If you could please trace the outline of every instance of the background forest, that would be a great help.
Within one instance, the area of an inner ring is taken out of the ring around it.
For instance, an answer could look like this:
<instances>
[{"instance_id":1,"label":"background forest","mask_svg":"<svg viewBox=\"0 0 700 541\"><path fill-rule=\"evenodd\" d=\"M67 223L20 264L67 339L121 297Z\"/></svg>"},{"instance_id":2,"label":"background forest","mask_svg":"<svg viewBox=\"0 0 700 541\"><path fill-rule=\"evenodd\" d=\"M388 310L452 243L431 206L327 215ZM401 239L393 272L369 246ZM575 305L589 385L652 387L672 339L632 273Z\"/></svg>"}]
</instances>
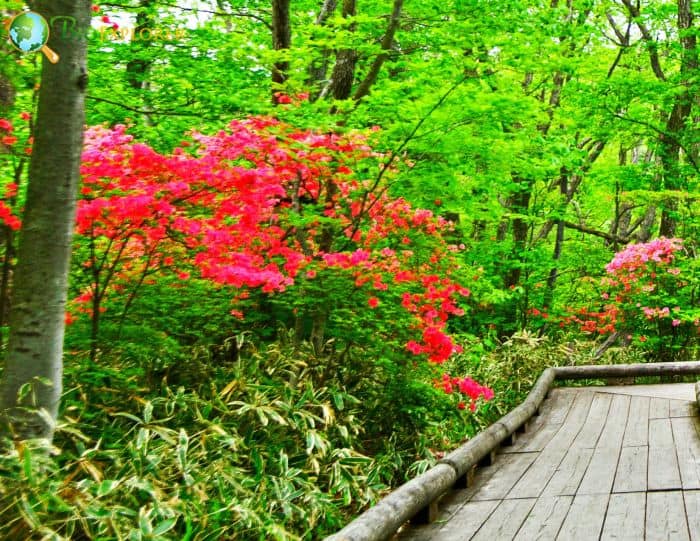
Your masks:
<instances>
[{"instance_id":1,"label":"background forest","mask_svg":"<svg viewBox=\"0 0 700 541\"><path fill-rule=\"evenodd\" d=\"M428 468L443 454L514 406L544 367L603 359L607 362L693 359L698 348L698 181L700 158L697 27L691 0L421 0L122 0L93 6L88 51L87 121L66 319L64 391L51 454L18 441L0 456L0 537L10 539L319 539L336 530L392 487ZM8 317L33 140L42 55L23 55L4 40L0 47L0 347L7 349ZM26 8L23 2L7 0L0 9L5 19ZM73 32L67 21L52 21L52 33Z\"/></svg>"}]
</instances>

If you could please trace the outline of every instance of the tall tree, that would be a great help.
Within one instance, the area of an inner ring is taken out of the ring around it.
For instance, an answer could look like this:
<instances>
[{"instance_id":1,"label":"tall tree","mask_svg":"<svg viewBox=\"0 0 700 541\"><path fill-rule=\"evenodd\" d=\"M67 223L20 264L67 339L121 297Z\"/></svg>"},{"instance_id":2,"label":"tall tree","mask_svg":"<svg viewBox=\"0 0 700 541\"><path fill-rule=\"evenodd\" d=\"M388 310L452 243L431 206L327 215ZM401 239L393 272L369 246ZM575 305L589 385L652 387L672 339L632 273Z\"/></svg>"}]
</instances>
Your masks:
<instances>
[{"instance_id":1,"label":"tall tree","mask_svg":"<svg viewBox=\"0 0 700 541\"><path fill-rule=\"evenodd\" d=\"M43 60L34 146L30 167L23 228L20 237L12 303L9 316L10 330L8 349L0 390L0 409L16 438L52 438L62 390L62 362L66 292L74 224L84 120L84 99L87 82L87 35L90 25L91 4L90 0L36 0L30 7L50 21L54 17L66 17L75 21L75 32L65 36L60 32L52 32L48 44L61 57L57 65Z\"/></svg>"}]
</instances>

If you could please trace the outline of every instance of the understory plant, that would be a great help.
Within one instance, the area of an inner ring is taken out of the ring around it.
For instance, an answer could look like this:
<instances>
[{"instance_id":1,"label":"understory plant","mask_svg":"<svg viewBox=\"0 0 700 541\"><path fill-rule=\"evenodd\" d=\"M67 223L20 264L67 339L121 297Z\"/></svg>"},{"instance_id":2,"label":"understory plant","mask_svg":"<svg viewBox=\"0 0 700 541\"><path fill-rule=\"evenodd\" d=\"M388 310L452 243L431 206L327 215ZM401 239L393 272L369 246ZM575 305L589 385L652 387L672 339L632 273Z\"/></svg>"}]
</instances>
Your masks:
<instances>
[{"instance_id":1,"label":"understory plant","mask_svg":"<svg viewBox=\"0 0 700 541\"><path fill-rule=\"evenodd\" d=\"M614 337L623 342L632 344L646 351L649 358L662 361L692 358L697 348L700 323L700 309L698 295L698 281L700 268L694 243L684 239L662 237L646 243L631 244L616 254L605 269L606 273L602 278L592 281L594 294L598 296L566 316L561 323L562 327L573 324L588 335Z\"/></svg>"}]
</instances>

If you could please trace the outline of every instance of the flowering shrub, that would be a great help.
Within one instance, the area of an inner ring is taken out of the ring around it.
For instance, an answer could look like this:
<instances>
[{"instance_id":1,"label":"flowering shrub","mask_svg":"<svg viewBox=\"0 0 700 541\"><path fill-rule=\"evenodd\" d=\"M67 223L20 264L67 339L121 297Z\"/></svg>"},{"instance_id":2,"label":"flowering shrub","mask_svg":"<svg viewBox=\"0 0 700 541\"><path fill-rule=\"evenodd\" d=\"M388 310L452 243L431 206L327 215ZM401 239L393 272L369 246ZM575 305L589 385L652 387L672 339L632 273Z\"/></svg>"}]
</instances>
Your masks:
<instances>
[{"instance_id":1,"label":"flowering shrub","mask_svg":"<svg viewBox=\"0 0 700 541\"><path fill-rule=\"evenodd\" d=\"M665 359L678 356L679 348L688 346L696 340L700 323L700 311L697 306L698 266L691 244L676 238L660 238L649 242L630 245L616 254L606 268L606 275L599 280L601 308L582 307L577 312L566 317L562 323L576 323L585 333L603 335L619 332L628 340L636 340L657 355Z\"/></svg>"},{"instance_id":2,"label":"flowering shrub","mask_svg":"<svg viewBox=\"0 0 700 541\"><path fill-rule=\"evenodd\" d=\"M260 311L260 293L268 296L299 320L320 318L321 334L353 344L375 343L396 353L380 353L394 359L414 356L440 364L462 349L448 333L448 318L464 314L463 300L471 295L453 253L460 250L441 237L453 225L425 209L414 209L406 200L392 196L356 171L358 163L371 172L378 156L370 149L363 134L336 135L299 130L271 118L255 117L229 123L228 129L209 136L196 132L170 155L164 155L132 139L123 125L110 129L99 127L88 129L82 167L83 187L77 213L78 243L90 249L76 252L82 257L82 291L71 302L73 317L83 312L96 321L105 309L105 301L130 303L138 288L167 273L185 280L195 277L229 288L234 302L230 314L239 320ZM479 394L488 400L488 389ZM342 331L332 336L333 326Z\"/></svg>"}]
</instances>

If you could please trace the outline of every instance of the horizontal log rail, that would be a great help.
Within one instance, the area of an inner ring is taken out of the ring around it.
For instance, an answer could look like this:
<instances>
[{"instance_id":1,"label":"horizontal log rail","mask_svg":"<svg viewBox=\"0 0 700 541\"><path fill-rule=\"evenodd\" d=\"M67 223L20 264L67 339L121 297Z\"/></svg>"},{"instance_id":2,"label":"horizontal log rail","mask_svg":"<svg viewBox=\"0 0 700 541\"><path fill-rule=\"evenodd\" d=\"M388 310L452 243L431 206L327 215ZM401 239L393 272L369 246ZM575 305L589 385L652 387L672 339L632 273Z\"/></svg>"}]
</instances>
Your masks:
<instances>
[{"instance_id":1,"label":"horizontal log rail","mask_svg":"<svg viewBox=\"0 0 700 541\"><path fill-rule=\"evenodd\" d=\"M700 375L700 360L691 362L571 366L548 368L543 371L525 400L517 407L470 440L444 457L432 468L393 491L338 532L328 537L324 541L383 541L394 535L403 524L410 520L418 522L430 522L437 516L437 501L453 487L465 487L470 483L476 465L490 463L500 445L524 427L529 420L539 409L555 381L586 379L603 379L633 377ZM700 405L700 381L695 386L696 397Z\"/></svg>"}]
</instances>

